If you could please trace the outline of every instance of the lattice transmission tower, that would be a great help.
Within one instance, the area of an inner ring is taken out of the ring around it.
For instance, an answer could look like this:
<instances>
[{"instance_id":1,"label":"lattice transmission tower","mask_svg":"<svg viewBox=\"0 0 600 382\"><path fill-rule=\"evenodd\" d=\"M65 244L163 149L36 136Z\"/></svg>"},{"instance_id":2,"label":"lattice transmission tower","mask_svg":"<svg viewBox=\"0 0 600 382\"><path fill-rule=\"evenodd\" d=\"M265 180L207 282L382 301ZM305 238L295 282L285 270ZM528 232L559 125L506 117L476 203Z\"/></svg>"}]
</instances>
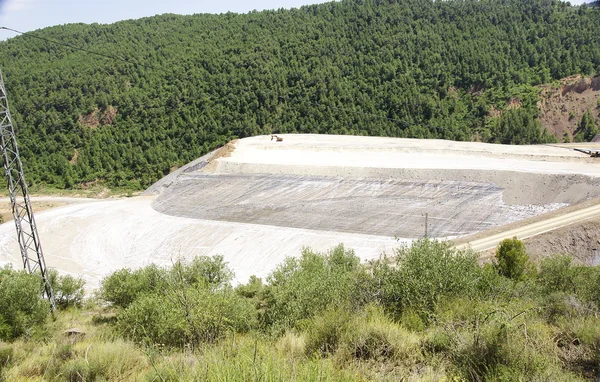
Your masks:
<instances>
[{"instance_id":1,"label":"lattice transmission tower","mask_svg":"<svg viewBox=\"0 0 600 382\"><path fill-rule=\"evenodd\" d=\"M37 229L21 161L19 154L18 147L8 103L2 72L0 70L0 133L2 156L13 217L16 226L17 236L24 268L31 274L39 274L43 281L45 297L50 301L52 312L56 314L56 308L53 291L49 279L39 236Z\"/></svg>"}]
</instances>

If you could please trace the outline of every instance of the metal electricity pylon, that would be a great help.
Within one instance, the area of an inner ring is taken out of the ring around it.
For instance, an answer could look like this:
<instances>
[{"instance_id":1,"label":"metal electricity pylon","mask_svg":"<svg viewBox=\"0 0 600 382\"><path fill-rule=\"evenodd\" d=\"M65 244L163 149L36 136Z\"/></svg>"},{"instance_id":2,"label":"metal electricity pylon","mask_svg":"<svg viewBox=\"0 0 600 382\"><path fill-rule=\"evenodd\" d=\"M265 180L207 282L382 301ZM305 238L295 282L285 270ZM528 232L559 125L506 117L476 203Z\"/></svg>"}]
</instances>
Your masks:
<instances>
[{"instance_id":1,"label":"metal electricity pylon","mask_svg":"<svg viewBox=\"0 0 600 382\"><path fill-rule=\"evenodd\" d=\"M16 226L17 236L24 268L31 274L39 274L43 282L45 296L50 302L53 313L57 312L52 287L49 281L43 253L35 221L21 160L19 154L17 142L7 100L7 96L1 71L0 72L0 133L2 156L14 221Z\"/></svg>"}]
</instances>

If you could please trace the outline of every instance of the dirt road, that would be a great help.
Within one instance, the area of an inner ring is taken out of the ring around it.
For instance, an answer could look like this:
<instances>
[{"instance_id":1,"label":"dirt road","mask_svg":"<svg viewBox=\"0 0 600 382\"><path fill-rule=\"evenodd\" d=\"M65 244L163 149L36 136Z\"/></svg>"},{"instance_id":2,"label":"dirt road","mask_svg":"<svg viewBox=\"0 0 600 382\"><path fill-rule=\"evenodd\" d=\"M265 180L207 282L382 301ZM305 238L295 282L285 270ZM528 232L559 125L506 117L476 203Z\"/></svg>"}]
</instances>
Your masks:
<instances>
[{"instance_id":1,"label":"dirt road","mask_svg":"<svg viewBox=\"0 0 600 382\"><path fill-rule=\"evenodd\" d=\"M524 239L550 231L571 224L600 216L600 204L574 211L520 227L511 229L482 238L463 244L457 246L458 249L464 249L470 246L474 251L481 252L495 248L501 241L507 238L517 237L519 239Z\"/></svg>"}]
</instances>

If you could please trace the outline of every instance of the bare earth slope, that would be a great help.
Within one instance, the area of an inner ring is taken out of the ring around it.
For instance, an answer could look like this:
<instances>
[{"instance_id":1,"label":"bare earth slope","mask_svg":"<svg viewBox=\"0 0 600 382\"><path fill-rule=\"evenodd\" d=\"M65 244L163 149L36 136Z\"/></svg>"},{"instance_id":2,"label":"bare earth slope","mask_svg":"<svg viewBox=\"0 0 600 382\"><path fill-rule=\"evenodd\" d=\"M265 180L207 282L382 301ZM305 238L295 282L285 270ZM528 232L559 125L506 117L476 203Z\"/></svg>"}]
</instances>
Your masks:
<instances>
[{"instance_id":1,"label":"bare earth slope","mask_svg":"<svg viewBox=\"0 0 600 382\"><path fill-rule=\"evenodd\" d=\"M425 234L425 213L428 217L427 229L430 236L444 238L462 236L528 218L600 195L600 162L568 148L553 146L504 146L475 143L347 136L286 135L283 142L273 142L267 135L230 142L225 151L201 158L166 177L147 191L151 196L70 205L37 214L37 221L49 266L85 277L92 289L109 272L124 267L136 268L149 263L167 264L176 259L204 255L223 254L235 272L237 280L243 282L252 274L264 277L287 256L297 256L305 245L323 251L341 242L354 249L362 259L373 259L399 245L394 235L407 242ZM20 263L13 223L0 225L0 262Z\"/></svg>"},{"instance_id":2,"label":"bare earth slope","mask_svg":"<svg viewBox=\"0 0 600 382\"><path fill-rule=\"evenodd\" d=\"M600 76L589 78L583 78L578 75L562 79L557 86L547 85L541 86L540 98L538 104L538 108L540 112L539 118L542 126L548 130L561 140L566 134L568 141L572 141L577 126L583 115L586 110L590 110L594 118L600 122L600 110L597 105L600 98Z\"/></svg>"}]
</instances>

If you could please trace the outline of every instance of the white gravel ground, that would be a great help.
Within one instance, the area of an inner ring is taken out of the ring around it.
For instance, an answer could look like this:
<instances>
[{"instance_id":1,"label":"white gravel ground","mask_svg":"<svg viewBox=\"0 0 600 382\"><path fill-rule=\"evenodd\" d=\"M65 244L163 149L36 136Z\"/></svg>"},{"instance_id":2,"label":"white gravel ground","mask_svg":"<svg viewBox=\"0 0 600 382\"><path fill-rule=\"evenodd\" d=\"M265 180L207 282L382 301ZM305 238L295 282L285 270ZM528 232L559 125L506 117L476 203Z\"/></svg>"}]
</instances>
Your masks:
<instances>
[{"instance_id":1,"label":"white gravel ground","mask_svg":"<svg viewBox=\"0 0 600 382\"><path fill-rule=\"evenodd\" d=\"M204 160L163 180L157 189L165 194L178 188L171 186L196 174L201 176L273 174L284 174L355 179L378 178L382 180L416 178L441 182L453 179L466 182L491 182L507 189L504 196L510 193L510 213L523 217L549 210L585 197L599 188L594 182L600 177L600 161L566 148L550 146L506 146L433 140L417 140L339 136L283 135L285 141L277 143L264 136L239 140L231 156L219 158L216 165L200 169ZM390 235L373 235L349 232L334 232L325 228L315 229L268 225L262 219L259 225L240 220L228 221L226 217L212 220L163 214L152 208L154 197L146 196L126 199L82 202L39 213L36 218L48 266L86 278L88 291L96 288L104 275L124 267L135 268L151 263L166 265L179 257L191 258L197 255L223 254L235 273L237 281L244 282L253 274L263 278L287 256L297 256L305 245L322 252L342 242L355 250L362 259L374 259L399 245ZM11 262L17 267L21 264L13 222L0 225L0 265ZM539 194L540 205L531 205L522 201ZM495 199L499 205L504 203L499 195ZM551 178L560 175L568 178ZM373 182L359 182L368 185Z\"/></svg>"},{"instance_id":2,"label":"white gravel ground","mask_svg":"<svg viewBox=\"0 0 600 382\"><path fill-rule=\"evenodd\" d=\"M219 171L225 170L230 163L265 165L264 172L269 173L269 166L302 166L306 168L326 166L334 168L423 169L506 171L529 172L543 174L576 174L600 177L600 160L590 159L588 155L565 148L549 145L519 146L499 145L482 143L374 137L339 136L317 135L290 135L285 137L283 142L270 141L268 136L259 136L241 140L236 144L236 148L230 157L220 159ZM338 170L332 168L332 176L339 176Z\"/></svg>"},{"instance_id":3,"label":"white gravel ground","mask_svg":"<svg viewBox=\"0 0 600 382\"><path fill-rule=\"evenodd\" d=\"M224 255L233 270L237 281L244 282L252 275L264 277L288 256L299 254L302 247L307 245L316 250L325 251L342 242L347 246L356 250L364 260L379 257L383 251L390 251L399 244L393 238L380 236L349 234L342 233L194 219L168 216L157 212L151 207L152 197L135 198L75 204L39 213L36 218L47 265L66 273L84 277L88 290L96 289L103 276L123 267L136 268L152 263L168 265L178 258L189 259L199 255ZM16 268L21 262L13 223L0 224L0 263L12 262Z\"/></svg>"}]
</instances>

